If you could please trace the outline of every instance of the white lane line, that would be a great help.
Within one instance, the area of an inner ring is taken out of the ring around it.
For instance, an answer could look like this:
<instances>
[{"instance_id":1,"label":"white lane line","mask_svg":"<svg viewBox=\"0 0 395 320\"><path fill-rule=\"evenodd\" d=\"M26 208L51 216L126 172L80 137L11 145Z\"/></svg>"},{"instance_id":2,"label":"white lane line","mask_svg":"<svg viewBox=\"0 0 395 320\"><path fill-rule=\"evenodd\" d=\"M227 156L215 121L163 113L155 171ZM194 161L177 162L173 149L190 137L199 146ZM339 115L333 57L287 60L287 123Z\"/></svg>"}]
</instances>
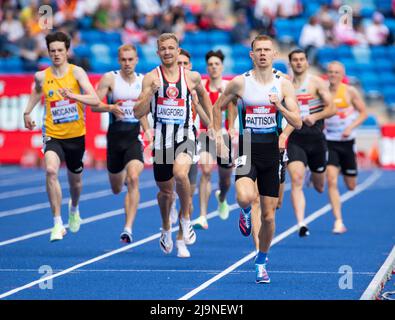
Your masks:
<instances>
[{"instance_id":1,"label":"white lane line","mask_svg":"<svg viewBox=\"0 0 395 320\"><path fill-rule=\"evenodd\" d=\"M14 167L10 168L2 167L0 165L0 176L4 175L8 175L18 173L22 172L20 168L16 168Z\"/></svg>"},{"instance_id":2,"label":"white lane line","mask_svg":"<svg viewBox=\"0 0 395 320\"><path fill-rule=\"evenodd\" d=\"M194 270L188 269L182 270L184 269L78 269L73 273L154 273L152 272L162 273L166 272L171 273L211 273L216 274L221 272L224 270L208 270L200 269ZM281 274L299 274L322 275L339 275L339 272L333 271L308 271L286 270L270 270L270 273ZM7 272L33 272L37 273L38 269L0 269L0 272L6 273ZM353 275L375 276L375 272L363 272L353 271ZM242 274L247 273L251 274L255 271L239 270L241 271L233 271L232 274ZM52 272L59 272L64 271L64 269L53 269Z\"/></svg>"},{"instance_id":3,"label":"white lane line","mask_svg":"<svg viewBox=\"0 0 395 320\"><path fill-rule=\"evenodd\" d=\"M240 266L255 257L256 253L255 250L249 254L224 270L224 271L200 285L200 286L189 292L185 295L177 300L187 300L191 298L225 276L232 272ZM361 184L353 191L349 191L341 196L341 202L345 202L363 191L375 182L380 177L382 173L375 171ZM326 213L331 210L331 206L328 204L316 211L304 220L306 224L313 221L317 219ZM298 225L293 226L273 239L271 246L275 245L292 234L298 230Z\"/></svg>"},{"instance_id":4,"label":"white lane line","mask_svg":"<svg viewBox=\"0 0 395 320\"><path fill-rule=\"evenodd\" d=\"M369 285L360 298L360 300L374 300L377 298L385 284L391 276L392 273L395 269L395 247L394 245L391 252Z\"/></svg>"},{"instance_id":5,"label":"white lane line","mask_svg":"<svg viewBox=\"0 0 395 320\"><path fill-rule=\"evenodd\" d=\"M30 182L44 180L45 176L46 175L42 173L44 172L40 172L36 173L27 175L19 174L15 177L2 180L0 180L0 187L5 187L17 185L27 183L25 182ZM59 177L63 177L66 176L66 171L62 169L59 173Z\"/></svg>"},{"instance_id":6,"label":"white lane line","mask_svg":"<svg viewBox=\"0 0 395 320\"><path fill-rule=\"evenodd\" d=\"M142 245L149 242L160 238L161 233L159 232L136 242L118 249L109 252L73 266L60 272L53 274L54 275L44 277L20 287L14 289L6 292L0 295L0 299L7 297L46 281L53 279L72 272L73 271L94 263L117 254ZM219 215L217 211L214 211L207 215L207 219L211 219ZM230 211L234 210L239 207L236 203L230 206ZM178 226L171 228L171 232L175 232L179 230ZM195 223L197 219L192 221Z\"/></svg>"},{"instance_id":7,"label":"white lane line","mask_svg":"<svg viewBox=\"0 0 395 320\"><path fill-rule=\"evenodd\" d=\"M0 212L0 218L11 216L18 215L43 209L51 207L48 201L46 202L40 203L19 208L3 211ZM80 203L84 201L101 198L106 196L113 195L112 191L109 189L101 190L81 195L80 199ZM155 180L150 180L145 182L140 182L139 189L143 189L150 188L156 186ZM70 197L63 199L61 204L64 205L68 204Z\"/></svg>"},{"instance_id":8,"label":"white lane line","mask_svg":"<svg viewBox=\"0 0 395 320\"><path fill-rule=\"evenodd\" d=\"M44 186L39 186L41 187L34 186L36 187L32 187L8 191L0 193L0 200L3 199L9 199L11 198L23 196L35 194L44 193L46 192L46 187ZM108 181L108 177L106 176L100 175L99 177L89 178L83 178L83 187L86 186L99 183L102 182ZM69 187L68 182L61 182L60 185L62 190L63 190Z\"/></svg>"}]
</instances>

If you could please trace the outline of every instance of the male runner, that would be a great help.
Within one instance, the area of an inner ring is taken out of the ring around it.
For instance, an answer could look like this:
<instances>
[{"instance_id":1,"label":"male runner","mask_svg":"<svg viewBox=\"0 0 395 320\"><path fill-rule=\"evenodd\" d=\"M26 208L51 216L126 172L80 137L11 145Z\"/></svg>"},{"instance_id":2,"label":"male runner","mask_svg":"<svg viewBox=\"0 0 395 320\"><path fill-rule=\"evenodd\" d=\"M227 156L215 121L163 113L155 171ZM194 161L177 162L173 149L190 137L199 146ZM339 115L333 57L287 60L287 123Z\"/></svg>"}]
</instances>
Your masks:
<instances>
[{"instance_id":1,"label":"male runner","mask_svg":"<svg viewBox=\"0 0 395 320\"><path fill-rule=\"evenodd\" d=\"M180 220L185 244L193 244L196 240L196 235L191 224L189 212L190 202L190 186L188 175L195 151L195 136L193 131L192 102L191 92L195 90L206 113L212 119L212 106L208 96L201 83L200 73L190 71L178 66L177 61L180 51L178 38L172 33L163 33L157 40L157 52L162 64L144 76L142 92L134 109L136 118L140 118L149 113L151 107L154 123L154 176L159 188L158 201L162 218L162 233L160 239L160 248L167 254L172 251L173 243L171 234L169 214L173 199L174 179L181 206Z\"/></svg>"},{"instance_id":2,"label":"male runner","mask_svg":"<svg viewBox=\"0 0 395 320\"><path fill-rule=\"evenodd\" d=\"M323 119L330 117L336 112L335 108L331 101L329 90L322 79L309 73L309 66L307 56L303 50L296 49L289 53L289 61L294 75L292 80L296 92L303 124L301 130L294 130L290 135L288 141L288 169L291 179L291 197L299 229L299 236L303 237L309 235L309 230L304 222L306 202L303 190L303 186L306 170L306 166L309 166L311 173L311 180L316 190L320 193L324 192L325 172L327 164L327 146L323 130Z\"/></svg>"},{"instance_id":3,"label":"male runner","mask_svg":"<svg viewBox=\"0 0 395 320\"><path fill-rule=\"evenodd\" d=\"M240 130L239 143L239 157L236 161L236 195L238 203L241 208L239 222L239 229L245 237L251 234L251 204L256 198L256 192L255 181L257 180L260 197L262 225L259 234L259 251L255 260L256 278L256 283L269 283L270 279L266 270L266 259L275 229L275 212L278 199L279 185L279 161L280 155L278 139L279 112L285 117L289 124L300 129L302 124L298 111L297 101L292 83L288 80L278 75L273 75L272 64L276 54L273 41L269 36L259 35L252 42L250 56L254 64L254 68L230 81L224 92L220 97L214 107L214 117L218 154L222 157L227 157L228 149L224 144L221 127L221 109L236 98L240 98L239 111ZM284 107L281 102L286 103Z\"/></svg>"},{"instance_id":4,"label":"male runner","mask_svg":"<svg viewBox=\"0 0 395 320\"><path fill-rule=\"evenodd\" d=\"M357 172L357 165L355 149L355 129L363 123L367 117L366 106L361 96L355 87L342 83L345 73L344 65L339 62L335 61L328 65L328 73L329 87L333 102L336 106L337 112L333 117L325 120L325 135L328 143L329 155L327 174L328 192L333 212L335 219L333 231L336 235L347 231L342 219L341 204L338 186L338 177L341 169L346 186L350 190L354 190L356 186Z\"/></svg>"},{"instance_id":5,"label":"male runner","mask_svg":"<svg viewBox=\"0 0 395 320\"><path fill-rule=\"evenodd\" d=\"M230 107L225 110L225 122L223 132L224 138L229 149L229 154L227 159L222 159L216 156L215 144L214 140L209 139L207 132L207 127L200 121L200 127L199 142L201 146L200 163L202 171L199 187L200 216L195 224L195 228L208 229L207 214L208 203L211 192L211 176L214 165L214 159L217 159L219 178L219 190L215 191L215 196L218 202L218 212L221 219L226 220L229 215L229 207L226 199L226 195L230 188L233 163L232 156L232 140L234 133L234 121L237 115L234 108ZM229 81L223 79L222 75L224 67L223 64L225 57L221 50L216 51L209 51L206 55L206 61L209 78L202 81L213 105L217 101L219 96L224 90Z\"/></svg>"},{"instance_id":6,"label":"male runner","mask_svg":"<svg viewBox=\"0 0 395 320\"><path fill-rule=\"evenodd\" d=\"M81 221L78 205L82 187L81 175L83 170L83 164L82 160L85 149L85 136L86 130L85 125L84 104L93 106L99 104L99 100L90 82L86 73L82 68L68 63L67 56L70 45L70 37L62 32L57 32L46 35L46 40L49 56L51 60L51 66L44 70L34 74L34 85L27 106L24 112L24 121L25 127L31 130L36 126L30 114L44 94L45 111L42 131L44 144L43 148L45 164L47 192L54 220L54 226L51 231L50 241L61 240L66 233L61 214L62 193L58 177L59 169L62 161L66 162L71 200L69 204L69 228L71 232L77 232L80 228Z\"/></svg>"},{"instance_id":7,"label":"male runner","mask_svg":"<svg viewBox=\"0 0 395 320\"><path fill-rule=\"evenodd\" d=\"M101 103L99 107L91 108L96 112L109 112L110 117L109 126L107 134L107 167L111 188L114 194L119 194L122 190L123 185L127 182L127 192L125 198L125 209L126 219L123 231L120 236L122 242L127 243L132 243L132 229L135 218L140 197L139 187L139 177L144 168L143 149L140 136L140 123L142 125L146 138L151 140L150 128L146 117L142 117L140 121L134 117L133 110L134 105L141 92L143 75L135 72L135 68L138 62L138 58L136 48L131 45L121 45L118 50L118 61L121 67L120 70L108 72L101 79L97 91L98 96L101 100L107 96L107 104Z\"/></svg>"}]
</instances>

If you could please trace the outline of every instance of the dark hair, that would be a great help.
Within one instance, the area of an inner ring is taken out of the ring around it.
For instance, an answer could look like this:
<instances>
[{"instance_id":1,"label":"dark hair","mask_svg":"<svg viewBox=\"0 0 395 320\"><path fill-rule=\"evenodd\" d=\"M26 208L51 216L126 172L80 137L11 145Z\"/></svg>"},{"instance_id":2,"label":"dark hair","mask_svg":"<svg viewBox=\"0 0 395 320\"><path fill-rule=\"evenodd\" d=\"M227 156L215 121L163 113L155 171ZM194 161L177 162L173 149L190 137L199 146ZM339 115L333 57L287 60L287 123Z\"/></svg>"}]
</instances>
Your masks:
<instances>
[{"instance_id":1,"label":"dark hair","mask_svg":"<svg viewBox=\"0 0 395 320\"><path fill-rule=\"evenodd\" d=\"M294 54L304 53L303 54L305 55L306 59L308 59L308 55L307 55L306 51L305 51L302 49L298 48L293 50L288 54L288 57L290 62Z\"/></svg>"},{"instance_id":2,"label":"dark hair","mask_svg":"<svg viewBox=\"0 0 395 320\"><path fill-rule=\"evenodd\" d=\"M206 54L205 59L207 63L208 61L211 57L216 57L220 59L222 63L223 61L224 63L225 56L221 50L218 50L216 51L211 50Z\"/></svg>"},{"instance_id":3,"label":"dark hair","mask_svg":"<svg viewBox=\"0 0 395 320\"><path fill-rule=\"evenodd\" d=\"M56 42L57 41L66 43L65 44L66 49L67 51L70 47L70 43L71 41L69 36L62 32L59 31L49 34L45 37L46 43L48 49L49 51L49 47L52 42Z\"/></svg>"},{"instance_id":4,"label":"dark hair","mask_svg":"<svg viewBox=\"0 0 395 320\"><path fill-rule=\"evenodd\" d=\"M185 56L190 60L191 60L191 56L189 52L188 51L181 48L180 49L180 55L184 55Z\"/></svg>"}]
</instances>

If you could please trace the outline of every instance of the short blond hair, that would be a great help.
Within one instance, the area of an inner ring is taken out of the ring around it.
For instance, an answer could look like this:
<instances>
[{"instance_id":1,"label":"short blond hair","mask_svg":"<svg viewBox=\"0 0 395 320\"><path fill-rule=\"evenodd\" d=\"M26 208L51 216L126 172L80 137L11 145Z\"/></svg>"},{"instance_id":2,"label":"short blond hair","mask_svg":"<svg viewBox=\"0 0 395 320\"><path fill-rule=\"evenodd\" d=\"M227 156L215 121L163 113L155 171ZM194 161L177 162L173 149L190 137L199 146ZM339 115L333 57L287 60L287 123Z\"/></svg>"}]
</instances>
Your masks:
<instances>
[{"instance_id":1,"label":"short blond hair","mask_svg":"<svg viewBox=\"0 0 395 320\"><path fill-rule=\"evenodd\" d=\"M158 49L160 43L170 39L173 39L177 44L178 47L179 45L179 41L177 37L174 33L162 33L158 38L157 43Z\"/></svg>"},{"instance_id":2,"label":"short blond hair","mask_svg":"<svg viewBox=\"0 0 395 320\"><path fill-rule=\"evenodd\" d=\"M136 47L134 45L128 44L123 44L125 45L121 45L118 49L118 56L120 56L121 52L128 51L135 51L133 52L137 53Z\"/></svg>"},{"instance_id":3,"label":"short blond hair","mask_svg":"<svg viewBox=\"0 0 395 320\"><path fill-rule=\"evenodd\" d=\"M331 61L327 66L327 70L328 70L330 66L335 65L339 66L339 68L340 66L344 74L346 73L346 69L344 64L339 61L334 60L336 61Z\"/></svg>"},{"instance_id":4,"label":"short blond hair","mask_svg":"<svg viewBox=\"0 0 395 320\"><path fill-rule=\"evenodd\" d=\"M254 39L251 44L251 50L255 49L254 48L254 46L255 42L260 41L268 41L272 42L272 43L275 48L275 43L274 39L267 35L265 35L259 34L261 35L257 35Z\"/></svg>"}]
</instances>

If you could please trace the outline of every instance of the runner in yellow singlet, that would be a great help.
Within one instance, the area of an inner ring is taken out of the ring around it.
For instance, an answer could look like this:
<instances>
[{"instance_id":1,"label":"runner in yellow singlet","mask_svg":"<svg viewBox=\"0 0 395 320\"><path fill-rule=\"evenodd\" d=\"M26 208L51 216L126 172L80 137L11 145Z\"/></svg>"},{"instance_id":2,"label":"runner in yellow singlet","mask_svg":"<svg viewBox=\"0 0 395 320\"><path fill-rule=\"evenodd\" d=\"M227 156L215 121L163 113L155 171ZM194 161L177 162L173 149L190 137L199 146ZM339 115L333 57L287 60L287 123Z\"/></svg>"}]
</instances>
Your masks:
<instances>
[{"instance_id":1,"label":"runner in yellow singlet","mask_svg":"<svg viewBox=\"0 0 395 320\"><path fill-rule=\"evenodd\" d=\"M62 193L58 178L59 169L62 161L66 162L71 199L69 203L69 228L71 232L76 232L80 229L81 219L79 213L78 203L82 187L81 174L83 170L83 164L82 160L85 149L85 136L86 130L85 125L84 104L91 105L99 105L99 100L90 82L86 73L82 68L68 63L67 58L67 53L70 46L70 37L61 32L56 32L46 36L46 42L52 65L48 68L35 74L34 79L35 84L29 99L28 104L23 115L26 129L32 130L36 125L30 114L44 94L45 107L42 131L44 143L43 148L45 156L46 184L48 196L54 220L54 226L51 232L50 241L61 240L66 233L62 220L61 213Z\"/></svg>"}]
</instances>

